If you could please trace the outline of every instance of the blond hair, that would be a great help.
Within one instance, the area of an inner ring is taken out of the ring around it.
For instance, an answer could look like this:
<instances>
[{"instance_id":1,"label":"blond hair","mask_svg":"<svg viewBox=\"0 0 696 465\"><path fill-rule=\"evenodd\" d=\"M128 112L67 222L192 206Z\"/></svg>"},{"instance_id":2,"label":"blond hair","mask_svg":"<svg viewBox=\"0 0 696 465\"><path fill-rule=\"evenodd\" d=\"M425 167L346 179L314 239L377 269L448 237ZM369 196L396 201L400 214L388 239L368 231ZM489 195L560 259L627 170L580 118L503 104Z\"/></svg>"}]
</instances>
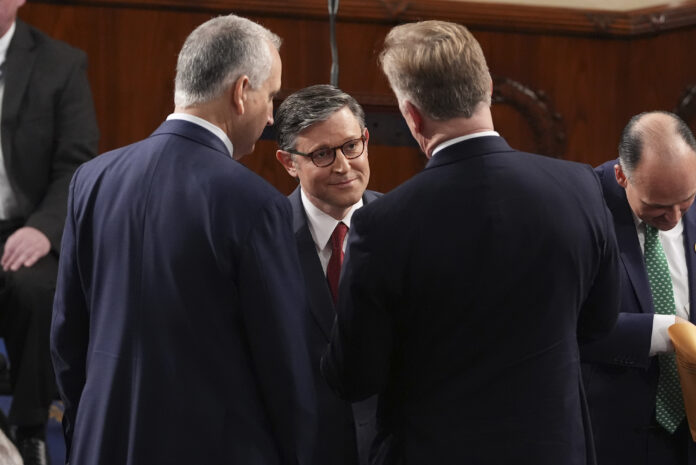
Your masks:
<instances>
[{"instance_id":1,"label":"blond hair","mask_svg":"<svg viewBox=\"0 0 696 465\"><path fill-rule=\"evenodd\" d=\"M407 99L428 116L438 121L462 116L471 117L479 103L490 105L491 79L483 52L479 44L470 32L462 25L441 21L425 21L396 26L390 31L385 40L384 48L380 54L380 62L392 88L400 102Z\"/></svg>"}]
</instances>

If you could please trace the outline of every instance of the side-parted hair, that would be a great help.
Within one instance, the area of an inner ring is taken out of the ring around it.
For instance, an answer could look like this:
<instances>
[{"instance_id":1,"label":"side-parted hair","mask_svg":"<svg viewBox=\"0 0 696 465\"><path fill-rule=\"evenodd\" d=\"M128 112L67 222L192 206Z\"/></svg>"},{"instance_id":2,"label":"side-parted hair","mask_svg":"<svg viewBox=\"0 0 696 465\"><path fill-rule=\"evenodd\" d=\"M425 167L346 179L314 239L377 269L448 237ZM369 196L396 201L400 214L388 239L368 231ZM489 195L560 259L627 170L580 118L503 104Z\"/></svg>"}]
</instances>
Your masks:
<instances>
[{"instance_id":1,"label":"side-parted hair","mask_svg":"<svg viewBox=\"0 0 696 465\"><path fill-rule=\"evenodd\" d=\"M176 69L174 102L176 106L185 108L196 104L208 102L218 97L241 76L246 75L252 88L260 86L269 76L272 63L272 57L269 45L279 49L281 44L280 37L253 21L234 15L228 15L214 18L198 26L187 38L179 54Z\"/></svg>"},{"instance_id":2,"label":"side-parted hair","mask_svg":"<svg viewBox=\"0 0 696 465\"><path fill-rule=\"evenodd\" d=\"M302 131L318 123L325 121L342 108L347 107L357 119L361 129L365 129L365 120L364 111L358 102L351 96L339 89L331 85L321 84L304 88L288 96L278 107L274 120L279 148L286 151L294 148L297 136Z\"/></svg>"},{"instance_id":3,"label":"side-parted hair","mask_svg":"<svg viewBox=\"0 0 696 465\"><path fill-rule=\"evenodd\" d=\"M459 117L471 117L479 103L490 105L491 78L482 49L476 40L466 27L455 23L440 21L424 21L396 26L388 34L379 58L383 70L400 103L408 99L431 119L444 120Z\"/></svg>"},{"instance_id":4,"label":"side-parted hair","mask_svg":"<svg viewBox=\"0 0 696 465\"><path fill-rule=\"evenodd\" d=\"M630 178L633 172L640 162L645 143L646 132L652 130L643 127L640 123L644 116L660 114L669 117L674 123L674 133L678 135L695 153L696 151L696 140L692 132L689 127L680 117L673 113L665 111L652 111L641 113L633 116L623 130L618 149L620 165L626 176Z\"/></svg>"}]
</instances>

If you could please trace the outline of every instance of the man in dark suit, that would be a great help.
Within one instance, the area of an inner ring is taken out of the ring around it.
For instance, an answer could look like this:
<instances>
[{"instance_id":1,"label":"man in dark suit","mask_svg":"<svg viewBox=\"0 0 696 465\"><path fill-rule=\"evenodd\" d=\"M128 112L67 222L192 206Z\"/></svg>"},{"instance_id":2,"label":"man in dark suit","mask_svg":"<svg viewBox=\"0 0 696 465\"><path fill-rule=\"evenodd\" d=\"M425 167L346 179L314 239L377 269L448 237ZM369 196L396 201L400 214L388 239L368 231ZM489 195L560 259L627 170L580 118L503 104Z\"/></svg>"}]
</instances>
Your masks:
<instances>
[{"instance_id":1,"label":"man in dark suit","mask_svg":"<svg viewBox=\"0 0 696 465\"><path fill-rule=\"evenodd\" d=\"M621 259L621 311L615 328L607 337L582 346L583 372L599 463L609 465L696 465L696 446L689 434L678 377L674 369L674 349L666 329L680 318L696 322L696 318L690 310L696 298L696 209L693 205L696 192L696 140L687 125L675 115L667 112L650 112L635 116L625 128L619 148L619 159L607 162L596 169L602 184L606 203L612 213ZM665 286L657 287L659 263L663 263Z\"/></svg>"},{"instance_id":2,"label":"man in dark suit","mask_svg":"<svg viewBox=\"0 0 696 465\"><path fill-rule=\"evenodd\" d=\"M591 167L515 151L494 131L490 109L491 79L480 46L464 26L446 22L428 21L395 27L387 36L380 60L411 132L429 159L425 171L355 213L341 284L337 321L321 369L332 387L345 399L358 400L379 392L377 445L373 464L498 464L571 465L593 463L592 440L583 396L577 338L600 337L612 328L618 311L618 261L611 220Z\"/></svg>"},{"instance_id":3,"label":"man in dark suit","mask_svg":"<svg viewBox=\"0 0 696 465\"><path fill-rule=\"evenodd\" d=\"M334 307L341 264L353 213L382 194L366 190L369 179L368 145L369 133L365 125L364 111L353 97L330 85L315 85L303 89L287 97L279 107L274 120L279 146L276 156L291 176L298 179L299 185L289 197L293 210L293 225L307 290L313 322L308 333L318 400L319 431L313 461L317 465L346 465L367 464L370 446L374 437L376 397L353 404L341 400L330 390L320 373L320 360L326 348L335 317Z\"/></svg>"},{"instance_id":4,"label":"man in dark suit","mask_svg":"<svg viewBox=\"0 0 696 465\"><path fill-rule=\"evenodd\" d=\"M8 418L16 442L26 465L46 464L45 429L49 406L55 393L55 381L50 359L49 331L61 236L64 224L69 182L76 168L96 155L98 136L93 104L86 72L86 57L83 52L51 38L16 18L17 9L23 4L23 0L4 1L0 15L0 94L2 123L0 133L0 242L3 248L0 264L0 334L4 339L11 364L10 377L13 399Z\"/></svg>"},{"instance_id":5,"label":"man in dark suit","mask_svg":"<svg viewBox=\"0 0 696 465\"><path fill-rule=\"evenodd\" d=\"M71 186L51 332L51 346L59 389L65 404L64 422L69 464L309 464L315 434L315 398L305 332L308 325L304 287L291 227L292 215L287 198L235 160L250 152L265 126L273 123L273 98L280 88L281 65L277 35L246 19L231 15L208 20L189 35L179 55L175 85L175 111L147 140L107 153L82 166L75 174Z\"/></svg>"}]
</instances>

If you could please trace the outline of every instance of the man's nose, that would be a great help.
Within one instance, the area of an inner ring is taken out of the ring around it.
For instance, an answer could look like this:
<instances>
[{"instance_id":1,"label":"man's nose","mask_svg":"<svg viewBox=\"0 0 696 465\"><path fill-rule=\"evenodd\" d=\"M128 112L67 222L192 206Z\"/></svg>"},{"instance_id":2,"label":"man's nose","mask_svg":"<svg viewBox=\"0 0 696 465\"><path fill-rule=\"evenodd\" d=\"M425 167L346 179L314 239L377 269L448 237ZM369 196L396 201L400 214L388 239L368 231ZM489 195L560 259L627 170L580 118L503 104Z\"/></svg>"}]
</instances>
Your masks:
<instances>
[{"instance_id":1,"label":"man's nose","mask_svg":"<svg viewBox=\"0 0 696 465\"><path fill-rule=\"evenodd\" d=\"M348 171L350 168L349 162L342 152L338 147L335 151L335 159L332 168L335 171L341 172Z\"/></svg>"}]
</instances>

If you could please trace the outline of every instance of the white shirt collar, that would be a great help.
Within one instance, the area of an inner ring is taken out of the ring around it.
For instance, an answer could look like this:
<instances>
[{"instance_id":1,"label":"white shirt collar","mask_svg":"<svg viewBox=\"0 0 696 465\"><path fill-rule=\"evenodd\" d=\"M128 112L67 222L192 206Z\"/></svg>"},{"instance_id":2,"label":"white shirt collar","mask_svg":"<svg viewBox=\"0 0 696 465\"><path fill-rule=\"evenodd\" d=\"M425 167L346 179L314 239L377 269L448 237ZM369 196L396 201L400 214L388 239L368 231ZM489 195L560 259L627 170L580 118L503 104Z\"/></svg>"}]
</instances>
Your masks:
<instances>
[{"instance_id":1,"label":"white shirt collar","mask_svg":"<svg viewBox=\"0 0 696 465\"><path fill-rule=\"evenodd\" d=\"M4 63L6 58L7 51L10 43L13 37L16 28L16 24L17 23L13 22L8 31L0 39L0 64Z\"/></svg>"},{"instance_id":2,"label":"white shirt collar","mask_svg":"<svg viewBox=\"0 0 696 465\"><path fill-rule=\"evenodd\" d=\"M445 141L441 143L434 149L432 153L431 158L438 152L445 148L460 142L471 139L480 137L491 136L499 136L499 133L491 130L492 131L486 131L469 134Z\"/></svg>"},{"instance_id":3,"label":"white shirt collar","mask_svg":"<svg viewBox=\"0 0 696 465\"><path fill-rule=\"evenodd\" d=\"M186 113L172 113L167 118L167 120L184 120L198 125L208 130L218 137L224 144L227 148L230 156L233 157L233 145L226 133L219 127L202 118Z\"/></svg>"},{"instance_id":4,"label":"white shirt collar","mask_svg":"<svg viewBox=\"0 0 696 465\"><path fill-rule=\"evenodd\" d=\"M308 218L310 232L318 249L321 250L326 247L335 228L339 221L317 208L309 199L302 188L300 187L302 203ZM350 228L350 223L353 213L363 205L362 197L358 202L352 206L344 218L340 221Z\"/></svg>"}]
</instances>

